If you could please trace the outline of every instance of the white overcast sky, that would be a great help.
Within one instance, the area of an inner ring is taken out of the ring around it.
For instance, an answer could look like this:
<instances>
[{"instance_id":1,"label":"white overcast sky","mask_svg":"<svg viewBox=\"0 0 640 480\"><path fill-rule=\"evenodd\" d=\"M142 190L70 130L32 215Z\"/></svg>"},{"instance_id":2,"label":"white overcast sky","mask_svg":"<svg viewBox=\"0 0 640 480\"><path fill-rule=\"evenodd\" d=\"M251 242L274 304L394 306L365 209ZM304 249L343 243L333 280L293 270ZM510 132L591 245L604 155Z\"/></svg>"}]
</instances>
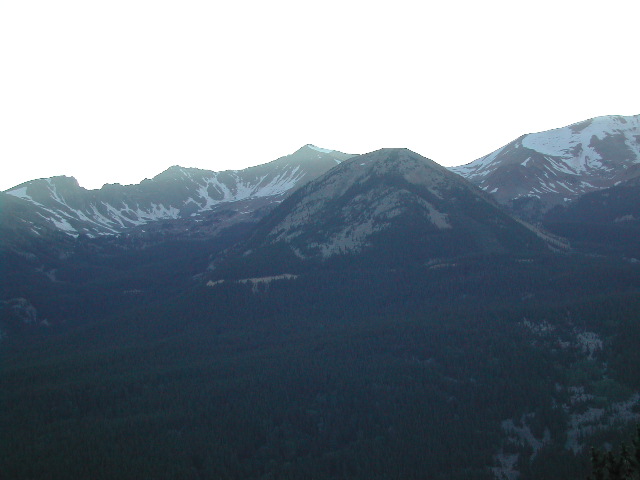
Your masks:
<instances>
[{"instance_id":1,"label":"white overcast sky","mask_svg":"<svg viewBox=\"0 0 640 480\"><path fill-rule=\"evenodd\" d=\"M0 4L0 191L31 179L59 175L75 176L85 188L98 188L105 183L136 183L176 164L222 171L264 163L293 152L306 143L351 153L364 153L383 147L407 147L446 166L465 164L494 150L523 134L559 127L599 115L640 115L638 0L442 1L272 1L4 0Z\"/></svg>"}]
</instances>

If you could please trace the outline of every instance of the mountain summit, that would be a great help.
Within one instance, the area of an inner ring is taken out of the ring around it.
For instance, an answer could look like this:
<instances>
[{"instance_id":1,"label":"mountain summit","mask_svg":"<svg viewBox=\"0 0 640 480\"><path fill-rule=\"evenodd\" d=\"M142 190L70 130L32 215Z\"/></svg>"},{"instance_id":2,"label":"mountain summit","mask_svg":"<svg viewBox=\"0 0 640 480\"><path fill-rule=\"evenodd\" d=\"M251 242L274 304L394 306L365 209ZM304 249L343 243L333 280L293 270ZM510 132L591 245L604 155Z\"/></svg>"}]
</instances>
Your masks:
<instances>
[{"instance_id":1,"label":"mountain summit","mask_svg":"<svg viewBox=\"0 0 640 480\"><path fill-rule=\"evenodd\" d=\"M610 187L640 175L640 115L630 116L603 116L548 131L524 135L494 152L465 165L451 169L490 193L500 202L505 204L522 199L539 199L544 208L570 200L588 192Z\"/></svg>"},{"instance_id":2,"label":"mountain summit","mask_svg":"<svg viewBox=\"0 0 640 480\"><path fill-rule=\"evenodd\" d=\"M253 273L272 274L286 266L293 269L303 261L349 262L357 258L368 263L392 265L398 262L427 262L439 259L491 253L520 252L542 248L542 243L533 232L501 210L489 196L476 187L432 161L406 149L384 149L353 157L298 190L267 216L249 241L240 245L229 255L246 265L263 265L267 270Z\"/></svg>"}]
</instances>

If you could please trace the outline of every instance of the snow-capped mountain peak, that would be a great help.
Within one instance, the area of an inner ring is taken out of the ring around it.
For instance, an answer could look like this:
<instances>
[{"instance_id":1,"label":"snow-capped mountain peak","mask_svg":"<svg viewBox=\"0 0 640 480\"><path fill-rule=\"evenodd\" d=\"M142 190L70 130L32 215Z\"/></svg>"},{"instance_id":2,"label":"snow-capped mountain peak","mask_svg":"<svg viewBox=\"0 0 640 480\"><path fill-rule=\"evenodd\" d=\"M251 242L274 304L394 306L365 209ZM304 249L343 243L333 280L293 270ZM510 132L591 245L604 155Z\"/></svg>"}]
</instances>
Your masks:
<instances>
[{"instance_id":1,"label":"snow-capped mountain peak","mask_svg":"<svg viewBox=\"0 0 640 480\"><path fill-rule=\"evenodd\" d=\"M587 192L610 187L618 183L640 175L640 115L632 116L610 116L598 117L552 130L524 135L501 148L468 164L451 169L495 196L499 202L508 203L521 198L537 198L548 207L577 197Z\"/></svg>"},{"instance_id":2,"label":"snow-capped mountain peak","mask_svg":"<svg viewBox=\"0 0 640 480\"><path fill-rule=\"evenodd\" d=\"M319 147L316 146L312 144L308 144L305 146L313 150L323 153L330 153L334 152L334 150L326 149Z\"/></svg>"}]
</instances>

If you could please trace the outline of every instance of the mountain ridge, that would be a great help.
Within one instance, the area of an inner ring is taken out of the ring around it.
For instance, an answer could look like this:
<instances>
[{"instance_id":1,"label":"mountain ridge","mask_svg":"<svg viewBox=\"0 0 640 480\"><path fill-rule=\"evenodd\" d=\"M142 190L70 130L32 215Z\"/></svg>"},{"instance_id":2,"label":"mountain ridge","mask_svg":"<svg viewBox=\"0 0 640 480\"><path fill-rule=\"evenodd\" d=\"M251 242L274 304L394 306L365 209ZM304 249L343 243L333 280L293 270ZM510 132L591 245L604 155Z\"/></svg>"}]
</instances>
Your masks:
<instances>
[{"instance_id":1,"label":"mountain ridge","mask_svg":"<svg viewBox=\"0 0 640 480\"><path fill-rule=\"evenodd\" d=\"M268 163L240 170L229 170L218 172L201 169L172 166L152 178L133 185L106 184L100 189L88 190L80 186L75 178L62 176L33 180L8 189L4 193L23 200L32 206L36 214L50 220L51 227L72 235L85 234L91 236L119 233L127 229L147 224L154 221L192 217L235 202L254 200L259 204L255 208L279 201L282 196L352 155L306 145L291 154Z\"/></svg>"},{"instance_id":2,"label":"mountain ridge","mask_svg":"<svg viewBox=\"0 0 640 480\"><path fill-rule=\"evenodd\" d=\"M572 200L585 193L610 187L640 175L640 115L630 116L607 116L597 117L546 131L523 135L499 149L468 164L450 168L454 172L463 176L494 196L500 203L512 205L523 200L536 199L544 209Z\"/></svg>"}]
</instances>

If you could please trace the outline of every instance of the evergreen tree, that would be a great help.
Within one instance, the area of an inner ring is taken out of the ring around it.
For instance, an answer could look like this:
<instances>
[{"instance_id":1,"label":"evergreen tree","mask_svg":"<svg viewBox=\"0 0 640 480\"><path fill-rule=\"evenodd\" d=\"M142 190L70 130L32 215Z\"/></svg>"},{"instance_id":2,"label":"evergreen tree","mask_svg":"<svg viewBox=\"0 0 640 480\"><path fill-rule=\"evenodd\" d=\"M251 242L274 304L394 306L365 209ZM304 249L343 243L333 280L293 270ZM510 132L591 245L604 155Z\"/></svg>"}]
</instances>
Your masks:
<instances>
[{"instance_id":1,"label":"evergreen tree","mask_svg":"<svg viewBox=\"0 0 640 480\"><path fill-rule=\"evenodd\" d=\"M592 474L587 478L590 480L640 480L640 426L639 426L633 439L631 449L625 444L621 444L620 453L616 454L612 451L604 452L592 448L591 453Z\"/></svg>"}]
</instances>

